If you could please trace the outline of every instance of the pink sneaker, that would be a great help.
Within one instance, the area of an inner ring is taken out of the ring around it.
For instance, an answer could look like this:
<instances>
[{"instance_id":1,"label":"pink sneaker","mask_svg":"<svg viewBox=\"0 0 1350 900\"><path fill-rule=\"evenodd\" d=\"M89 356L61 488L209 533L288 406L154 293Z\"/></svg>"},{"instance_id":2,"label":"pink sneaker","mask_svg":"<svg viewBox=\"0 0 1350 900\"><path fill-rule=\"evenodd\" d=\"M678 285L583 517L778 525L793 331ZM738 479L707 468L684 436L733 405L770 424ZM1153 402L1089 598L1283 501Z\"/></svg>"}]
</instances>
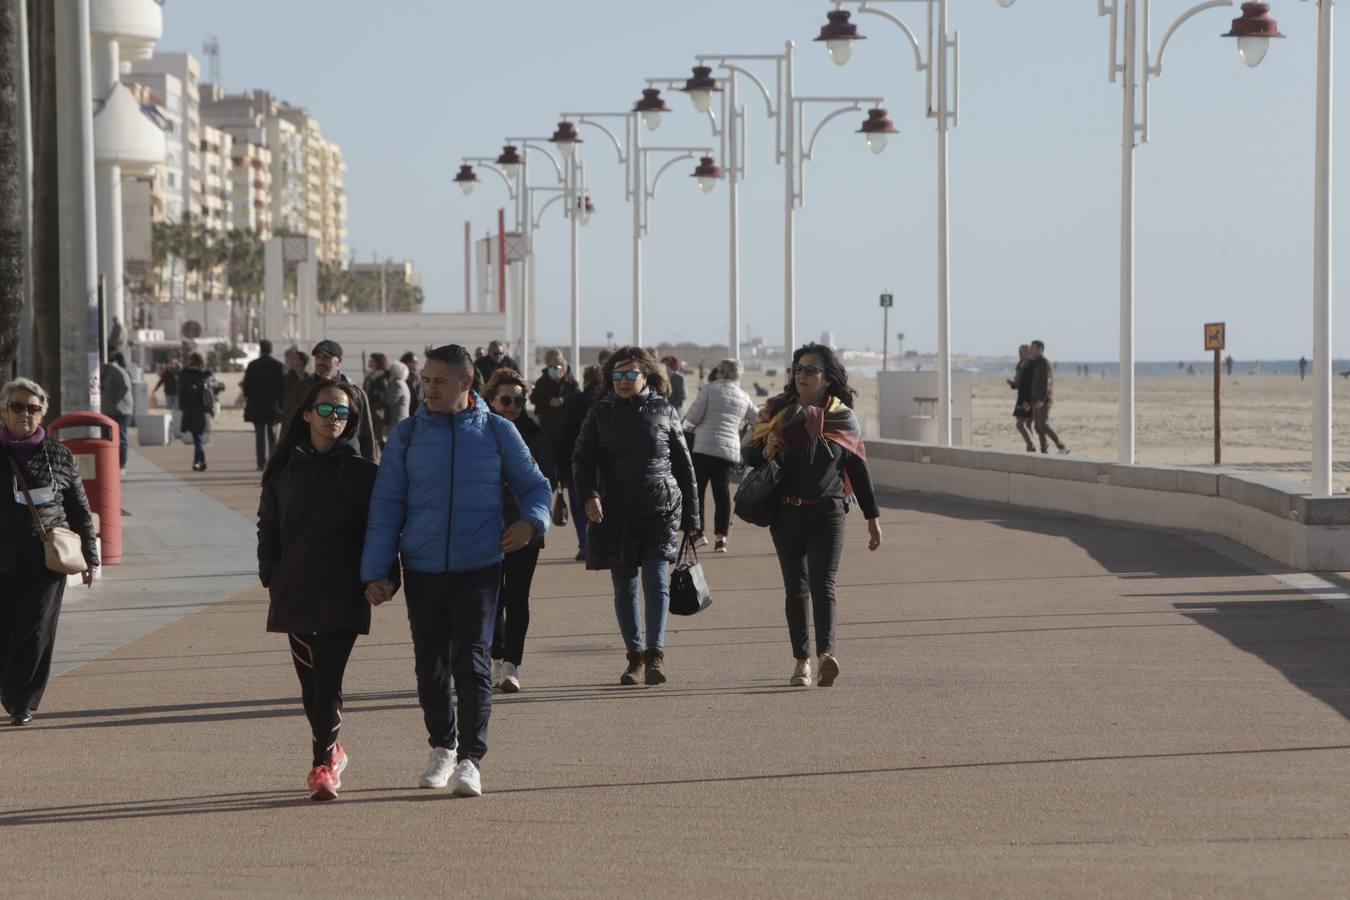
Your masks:
<instances>
[{"instance_id":1,"label":"pink sneaker","mask_svg":"<svg viewBox=\"0 0 1350 900\"><path fill-rule=\"evenodd\" d=\"M336 776L341 776L347 767L348 763L348 757L340 743L335 745L332 755L331 768Z\"/></svg>"}]
</instances>

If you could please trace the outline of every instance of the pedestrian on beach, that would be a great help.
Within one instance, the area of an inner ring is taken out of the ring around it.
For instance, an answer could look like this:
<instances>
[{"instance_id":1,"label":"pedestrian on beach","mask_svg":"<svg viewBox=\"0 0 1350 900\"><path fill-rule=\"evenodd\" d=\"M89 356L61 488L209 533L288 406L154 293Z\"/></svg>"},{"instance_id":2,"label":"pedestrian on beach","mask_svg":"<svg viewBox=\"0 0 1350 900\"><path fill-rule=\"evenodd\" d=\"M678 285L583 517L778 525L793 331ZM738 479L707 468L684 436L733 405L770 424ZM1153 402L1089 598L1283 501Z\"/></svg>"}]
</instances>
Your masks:
<instances>
[{"instance_id":1,"label":"pedestrian on beach","mask_svg":"<svg viewBox=\"0 0 1350 900\"><path fill-rule=\"evenodd\" d=\"M785 587L785 611L795 662L789 685L810 686L812 678L808 605L815 625L818 686L831 687L841 672L836 653L836 578L843 550L846 514L856 498L868 523L869 551L880 549L882 532L859 421L851 408L857 393L850 387L844 365L829 346L812 343L795 350L791 377L782 393L766 402L745 453L747 465L758 468L774 457L784 470L779 489L781 504L770 528Z\"/></svg>"},{"instance_id":2,"label":"pedestrian on beach","mask_svg":"<svg viewBox=\"0 0 1350 900\"><path fill-rule=\"evenodd\" d=\"M422 403L422 393L418 357L413 351L407 351L400 357L400 361L406 366L408 374L406 380L410 395L410 410L414 410Z\"/></svg>"},{"instance_id":3,"label":"pedestrian on beach","mask_svg":"<svg viewBox=\"0 0 1350 900\"><path fill-rule=\"evenodd\" d=\"M583 424L598 395L602 367L596 363L584 369L581 390L566 400L558 440L554 446L555 458L555 471L559 478L566 479L564 483L568 497L570 517L577 533L578 549L575 559L580 562L586 559L587 520L584 505L584 499L577 490L572 476L575 445Z\"/></svg>"},{"instance_id":4,"label":"pedestrian on beach","mask_svg":"<svg viewBox=\"0 0 1350 900\"><path fill-rule=\"evenodd\" d=\"M1308 361L1306 356L1300 358L1298 363L1300 378L1301 381L1305 380L1308 367Z\"/></svg>"},{"instance_id":5,"label":"pedestrian on beach","mask_svg":"<svg viewBox=\"0 0 1350 900\"><path fill-rule=\"evenodd\" d=\"M284 412L284 421L291 421L302 400L314 384L322 382L342 384L350 387L349 395L359 423L358 442L360 455L364 458L379 462L379 445L376 439L374 428L370 421L372 408L363 389L350 381L341 370L343 359L343 348L336 341L325 339L315 344L311 354L315 371L305 379L290 398L295 404Z\"/></svg>"},{"instance_id":6,"label":"pedestrian on beach","mask_svg":"<svg viewBox=\"0 0 1350 900\"><path fill-rule=\"evenodd\" d=\"M1035 452L1036 448L1032 438L1033 412L1031 398L1031 380L1029 374L1032 364L1030 344L1021 344L1018 349L1019 360L1013 377L1007 380L1009 387L1017 392L1013 413L1018 433L1024 439L1026 452Z\"/></svg>"},{"instance_id":7,"label":"pedestrian on beach","mask_svg":"<svg viewBox=\"0 0 1350 900\"><path fill-rule=\"evenodd\" d=\"M180 375L178 381L178 393L182 432L191 436L194 450L192 469L199 472L207 469L206 455L204 450L205 436L211 429L211 422L217 410L218 403L217 396L225 388L205 366L203 355L194 352L188 356L187 365Z\"/></svg>"},{"instance_id":8,"label":"pedestrian on beach","mask_svg":"<svg viewBox=\"0 0 1350 900\"><path fill-rule=\"evenodd\" d=\"M278 429L281 419L286 368L283 363L272 356L273 344L269 339L262 339L259 343L260 357L248 363L240 387L245 400L244 420L253 425L255 437L255 457L257 469L261 471L265 468L272 450L278 439Z\"/></svg>"},{"instance_id":9,"label":"pedestrian on beach","mask_svg":"<svg viewBox=\"0 0 1350 900\"><path fill-rule=\"evenodd\" d=\"M705 490L711 484L714 503L714 552L727 553L732 509L729 481L732 469L742 463L742 432L755 425L759 411L754 402L739 385L741 366L739 361L729 358L721 361L715 369L720 377L704 384L684 418L685 426L693 428L695 436L692 457L697 483L699 522L695 540L697 546L704 546L708 522Z\"/></svg>"},{"instance_id":10,"label":"pedestrian on beach","mask_svg":"<svg viewBox=\"0 0 1350 900\"><path fill-rule=\"evenodd\" d=\"M535 414L551 445L556 445L559 441L567 400L581 390L569 368L564 354L558 349L549 349L545 355L545 366L543 374L536 380L528 400L534 406Z\"/></svg>"},{"instance_id":11,"label":"pedestrian on beach","mask_svg":"<svg viewBox=\"0 0 1350 900\"><path fill-rule=\"evenodd\" d=\"M101 371L101 412L118 423L119 445L119 463L121 471L126 469L128 455L128 434L133 420L134 402L131 377L126 367L125 359L121 352L113 352Z\"/></svg>"},{"instance_id":12,"label":"pedestrian on beach","mask_svg":"<svg viewBox=\"0 0 1350 900\"><path fill-rule=\"evenodd\" d=\"M1031 343L1031 365L1027 372L1030 382L1030 398L1035 432L1039 439L1041 454L1048 453L1048 442L1053 442L1061 455L1068 455L1070 451L1060 439L1048 422L1053 402L1053 366L1044 355L1045 344L1041 341L1036 340Z\"/></svg>"},{"instance_id":13,"label":"pedestrian on beach","mask_svg":"<svg viewBox=\"0 0 1350 900\"><path fill-rule=\"evenodd\" d=\"M431 749L429 764L417 781L420 787L439 788L451 783L454 793L468 797L481 795L480 763L486 753L492 689L490 651L504 555L521 549L547 530L550 520L550 487L516 429L490 412L485 401L472 390L475 369L467 349L451 344L430 350L422 369L425 403L393 430L375 484L361 565L368 600L376 606L388 600L394 589L387 572L401 556L407 612L412 636L419 699ZM503 529L502 483L512 490L521 518ZM459 707L457 716L450 697L452 676Z\"/></svg>"},{"instance_id":14,"label":"pedestrian on beach","mask_svg":"<svg viewBox=\"0 0 1350 900\"><path fill-rule=\"evenodd\" d=\"M43 529L67 528L78 533L86 569L82 575L84 585L91 586L100 562L91 512L74 456L68 448L47 434L41 425L50 402L45 389L27 378L18 378L0 388L0 444L12 487L0 502L0 701L13 726L29 725L39 707L49 678L55 637L67 576L47 568L44 545L34 518L40 519Z\"/></svg>"},{"instance_id":15,"label":"pedestrian on beach","mask_svg":"<svg viewBox=\"0 0 1350 900\"><path fill-rule=\"evenodd\" d=\"M270 595L266 631L287 634L312 739L312 760L306 783L312 800L334 800L349 758L337 739L343 716L343 675L358 635L369 634L371 615L359 567L377 466L359 455L356 437L360 428L347 385L313 382L267 464L263 477L257 527L259 579ZM388 578L396 584L399 567L391 565Z\"/></svg>"},{"instance_id":16,"label":"pedestrian on beach","mask_svg":"<svg viewBox=\"0 0 1350 900\"><path fill-rule=\"evenodd\" d=\"M544 535L539 531L526 546L505 554L502 564L502 581L493 636L492 657L493 665L492 686L506 693L517 693L521 688L519 668L522 664L524 647L530 619L529 595L540 552L544 546ZM535 463L549 482L551 492L555 488L553 450L544 429L525 411L527 383L521 375L513 370L502 368L496 371L486 389L485 398L491 410L514 424ZM509 486L503 482L502 497L505 525L510 526L521 519L520 508Z\"/></svg>"},{"instance_id":17,"label":"pedestrian on beach","mask_svg":"<svg viewBox=\"0 0 1350 900\"><path fill-rule=\"evenodd\" d=\"M385 388L383 409L379 410L384 422L384 432L386 436L400 422L408 417L414 409L408 383L408 367L402 362L389 363L389 381Z\"/></svg>"},{"instance_id":18,"label":"pedestrian on beach","mask_svg":"<svg viewBox=\"0 0 1350 900\"><path fill-rule=\"evenodd\" d=\"M613 354L601 370L601 395L583 422L573 455L573 480L583 500L588 523L586 558L588 570L610 570L617 619L627 652L627 667L619 680L623 685L664 683L664 636L669 607L669 564L676 563L682 531L689 536L697 527L696 479L678 415L666 398L670 387L654 358L640 347L622 347ZM645 603L645 644L638 601L639 579Z\"/></svg>"}]
</instances>

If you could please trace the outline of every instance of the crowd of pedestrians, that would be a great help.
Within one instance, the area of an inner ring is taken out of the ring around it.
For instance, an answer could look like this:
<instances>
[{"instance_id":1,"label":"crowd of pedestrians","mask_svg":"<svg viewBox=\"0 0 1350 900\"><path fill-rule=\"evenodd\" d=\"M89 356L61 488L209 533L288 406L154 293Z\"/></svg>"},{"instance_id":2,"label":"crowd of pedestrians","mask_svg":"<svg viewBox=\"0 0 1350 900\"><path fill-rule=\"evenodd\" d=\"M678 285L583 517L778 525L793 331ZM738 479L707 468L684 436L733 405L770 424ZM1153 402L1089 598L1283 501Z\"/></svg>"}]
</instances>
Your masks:
<instances>
[{"instance_id":1,"label":"crowd of pedestrians","mask_svg":"<svg viewBox=\"0 0 1350 900\"><path fill-rule=\"evenodd\" d=\"M740 386L741 368L734 358L721 361L687 404L680 361L636 346L607 351L578 375L560 350L547 351L541 372L523 372L497 341L478 356L453 343L394 361L374 353L361 385L345 376L343 347L323 339L307 354L293 348L279 361L266 340L242 378L245 419L253 426L261 481L257 549L259 578L269 595L266 630L286 635L310 732L308 792L316 801L336 798L350 757L340 742L344 673L359 636L369 633L373 611L402 591L412 639L416 684L430 753L417 785L474 797L481 792L493 692L520 692L530 617L530 592L550 524L570 517L586 569L609 572L617 630L626 654L619 683L660 685L669 677L665 646L672 571L684 548L715 541L715 552L729 553L733 473L770 464L781 469L770 529L783 576L794 685L832 685L837 677L835 580L842 553L845 512L856 502L867 518L873 551L882 543L877 509L846 371L829 347L801 347L783 392L760 407ZM93 522L72 454L41 429L48 399L40 385L21 379L4 386L1 444L17 488L0 513L0 691L13 724L28 724L45 688L65 578L51 568L45 532L69 528L75 535L78 570L89 585L99 564ZM205 442L222 387L199 354L162 370L159 384L194 445L194 470L206 470ZM703 510L711 486L713 512Z\"/></svg>"}]
</instances>

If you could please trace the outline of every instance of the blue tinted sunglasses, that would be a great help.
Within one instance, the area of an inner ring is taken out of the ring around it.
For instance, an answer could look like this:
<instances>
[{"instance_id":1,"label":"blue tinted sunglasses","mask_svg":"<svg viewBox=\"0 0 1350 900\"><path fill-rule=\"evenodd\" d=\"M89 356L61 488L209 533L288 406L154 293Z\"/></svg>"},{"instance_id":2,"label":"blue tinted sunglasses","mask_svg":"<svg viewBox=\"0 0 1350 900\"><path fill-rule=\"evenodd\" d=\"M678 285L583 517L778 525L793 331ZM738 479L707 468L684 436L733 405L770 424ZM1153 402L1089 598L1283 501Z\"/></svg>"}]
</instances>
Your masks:
<instances>
[{"instance_id":1,"label":"blue tinted sunglasses","mask_svg":"<svg viewBox=\"0 0 1350 900\"><path fill-rule=\"evenodd\" d=\"M631 382L635 382L643 374L637 370L629 370L624 372L616 371L612 372L612 380L616 383L622 382L625 378Z\"/></svg>"}]
</instances>

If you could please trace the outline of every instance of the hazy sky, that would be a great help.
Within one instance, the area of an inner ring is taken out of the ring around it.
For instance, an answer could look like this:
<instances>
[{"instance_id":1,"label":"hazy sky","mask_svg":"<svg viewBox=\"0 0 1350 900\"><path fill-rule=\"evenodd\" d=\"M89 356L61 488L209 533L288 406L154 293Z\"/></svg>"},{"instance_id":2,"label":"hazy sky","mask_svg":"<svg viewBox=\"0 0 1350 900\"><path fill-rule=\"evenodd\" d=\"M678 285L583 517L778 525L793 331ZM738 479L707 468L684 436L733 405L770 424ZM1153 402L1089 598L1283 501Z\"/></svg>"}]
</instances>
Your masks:
<instances>
[{"instance_id":1,"label":"hazy sky","mask_svg":"<svg viewBox=\"0 0 1350 900\"><path fill-rule=\"evenodd\" d=\"M797 41L799 94L884 95L900 133L874 158L846 116L828 125L807 168L807 200L798 217L798 338L832 329L843 345L880 347L879 291L895 293L890 330L906 332L906 349L936 349L936 132L923 113L923 83L901 31L876 16L855 17L867 36L846 68L834 67L814 37L830 4L821 0L687 0L678 4L605 0L449 3L426 0L168 0L161 49L197 52L208 33L221 40L223 81L230 92L260 87L310 109L347 157L352 249L360 256L410 257L425 276L429 310L463 308L462 231L467 219L481 235L510 201L495 177L465 199L451 181L461 156L496 154L506 133L549 134L563 109L628 110L648 77L685 74L696 52L780 52L786 39ZM956 353L1005 354L1024 339L1041 336L1060 359L1114 359L1117 353L1121 89L1107 82L1108 33L1093 0L1021 0L1005 11L993 0L953 2L952 25L961 32L961 121L951 136L953 349ZM1151 142L1137 151L1137 355L1143 361L1202 357L1202 323L1226 319L1230 352L1242 359L1311 354L1313 107L1316 12L1313 3L1273 0L1283 33L1260 68L1248 70L1223 34L1236 10L1209 10L1184 25L1168 47L1165 76L1153 82ZM726 186L703 196L680 168L662 181L646 246L647 340L725 341L727 330ZM783 185L763 104L745 90L751 131L747 180L742 189L742 323L772 343L782 340ZM593 131L584 147L598 214L582 232L583 342L630 333L631 220L614 151ZM568 230L555 205L537 236L540 341L566 343L569 317ZM708 127L679 94L650 144L706 144ZM1154 0L1154 42L1191 2ZM1346 356L1350 314L1335 321L1335 350ZM1350 90L1344 50L1336 67L1342 112ZM923 5L893 5L921 35ZM1340 220L1332 258L1343 258L1350 221ZM1336 270L1336 294L1350 297L1347 265ZM1334 210L1345 213L1348 170L1340 178ZM1336 146L1348 146L1345 114L1339 116Z\"/></svg>"}]
</instances>

